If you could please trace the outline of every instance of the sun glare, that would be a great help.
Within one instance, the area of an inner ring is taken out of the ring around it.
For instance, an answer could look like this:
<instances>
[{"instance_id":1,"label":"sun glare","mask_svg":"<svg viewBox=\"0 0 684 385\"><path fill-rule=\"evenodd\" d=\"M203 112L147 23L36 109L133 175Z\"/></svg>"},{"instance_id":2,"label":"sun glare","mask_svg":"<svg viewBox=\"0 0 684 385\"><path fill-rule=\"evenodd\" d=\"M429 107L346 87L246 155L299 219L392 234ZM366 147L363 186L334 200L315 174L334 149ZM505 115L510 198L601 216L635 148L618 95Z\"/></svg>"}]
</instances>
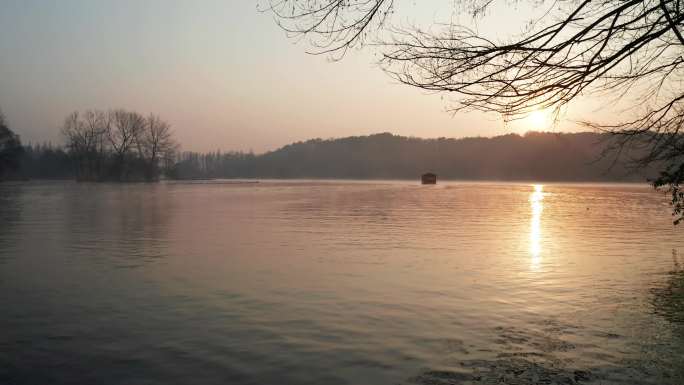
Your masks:
<instances>
[{"instance_id":1,"label":"sun glare","mask_svg":"<svg viewBox=\"0 0 684 385\"><path fill-rule=\"evenodd\" d=\"M527 119L527 123L528 129L541 130L547 128L548 124L548 114L543 110L535 110L528 115Z\"/></svg>"}]
</instances>

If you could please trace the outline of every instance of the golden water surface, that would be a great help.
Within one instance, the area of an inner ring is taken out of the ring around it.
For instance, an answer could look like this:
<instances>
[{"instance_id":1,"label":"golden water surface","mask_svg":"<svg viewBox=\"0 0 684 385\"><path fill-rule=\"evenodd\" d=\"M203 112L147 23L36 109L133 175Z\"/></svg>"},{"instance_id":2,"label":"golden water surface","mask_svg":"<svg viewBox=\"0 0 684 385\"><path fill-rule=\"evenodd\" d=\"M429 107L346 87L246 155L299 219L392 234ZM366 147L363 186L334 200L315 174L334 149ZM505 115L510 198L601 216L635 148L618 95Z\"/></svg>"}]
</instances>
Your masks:
<instances>
[{"instance_id":1,"label":"golden water surface","mask_svg":"<svg viewBox=\"0 0 684 385\"><path fill-rule=\"evenodd\" d=\"M280 181L240 184L217 181L208 183L114 184L34 183L0 184L0 383L7 384L513 384L684 384L684 285L682 229L672 226L667 197L641 185L535 184L449 182L427 187L412 182Z\"/></svg>"}]
</instances>

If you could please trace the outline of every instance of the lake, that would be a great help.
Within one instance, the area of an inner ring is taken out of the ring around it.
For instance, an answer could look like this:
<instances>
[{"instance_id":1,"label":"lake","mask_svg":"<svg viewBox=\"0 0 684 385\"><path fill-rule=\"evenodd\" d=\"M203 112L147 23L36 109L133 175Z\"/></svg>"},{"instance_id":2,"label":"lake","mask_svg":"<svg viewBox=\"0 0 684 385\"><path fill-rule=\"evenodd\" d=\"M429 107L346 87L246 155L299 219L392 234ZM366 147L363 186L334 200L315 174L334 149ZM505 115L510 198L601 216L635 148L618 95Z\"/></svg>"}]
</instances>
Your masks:
<instances>
[{"instance_id":1,"label":"lake","mask_svg":"<svg viewBox=\"0 0 684 385\"><path fill-rule=\"evenodd\" d=\"M277 181L243 184L212 182L116 185L39 182L0 184L0 384L622 384L683 384L684 372L684 228L672 226L668 197L644 185L554 184L440 182L437 186L422 186L414 182Z\"/></svg>"}]
</instances>

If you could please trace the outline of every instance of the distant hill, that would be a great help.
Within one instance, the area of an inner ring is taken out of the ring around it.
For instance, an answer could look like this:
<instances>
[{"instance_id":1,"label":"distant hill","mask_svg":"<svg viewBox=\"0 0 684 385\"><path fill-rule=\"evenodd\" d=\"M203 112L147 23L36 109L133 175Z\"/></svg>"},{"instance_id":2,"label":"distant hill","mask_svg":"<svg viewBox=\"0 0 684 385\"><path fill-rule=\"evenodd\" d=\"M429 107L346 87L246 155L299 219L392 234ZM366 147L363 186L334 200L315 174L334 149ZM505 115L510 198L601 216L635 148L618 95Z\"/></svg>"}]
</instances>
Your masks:
<instances>
[{"instance_id":1,"label":"distant hill","mask_svg":"<svg viewBox=\"0 0 684 385\"><path fill-rule=\"evenodd\" d=\"M184 152L172 173L179 178L335 178L362 179L416 179L426 171L434 172L442 179L568 181L642 181L655 174L652 170L643 170L638 173L630 172L624 162L631 154L623 154L621 161L614 164L613 157L601 157L602 152L611 138L605 134L591 133L553 133L531 132L524 135L511 134L489 138L471 138L455 139L449 138L427 139L399 136L388 133L332 139L316 139L294 143L273 151L258 155L237 152L200 154Z\"/></svg>"}]
</instances>

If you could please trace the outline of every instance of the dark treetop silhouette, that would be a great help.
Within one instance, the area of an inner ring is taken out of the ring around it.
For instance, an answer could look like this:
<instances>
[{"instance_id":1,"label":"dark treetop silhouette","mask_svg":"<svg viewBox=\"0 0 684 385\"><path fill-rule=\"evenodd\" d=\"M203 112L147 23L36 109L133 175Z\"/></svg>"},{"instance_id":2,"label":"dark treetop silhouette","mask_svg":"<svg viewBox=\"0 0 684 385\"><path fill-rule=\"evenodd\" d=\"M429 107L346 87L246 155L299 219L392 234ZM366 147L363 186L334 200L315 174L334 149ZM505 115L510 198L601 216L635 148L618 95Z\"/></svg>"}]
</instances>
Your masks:
<instances>
[{"instance_id":1,"label":"dark treetop silhouette","mask_svg":"<svg viewBox=\"0 0 684 385\"><path fill-rule=\"evenodd\" d=\"M137 113L123 110L103 111L91 110L84 113L74 112L67 117L61 129L65 140L65 147L54 146L50 143L21 145L18 136L11 132L4 122L4 118L0 114L0 179L54 179L75 178L80 181L157 181L161 174L171 169L177 152L178 146L172 137L170 125L153 114L146 118Z\"/></svg>"},{"instance_id":2,"label":"dark treetop silhouette","mask_svg":"<svg viewBox=\"0 0 684 385\"><path fill-rule=\"evenodd\" d=\"M7 125L4 115L0 111L0 181L4 179L12 172L16 171L19 167L20 160L23 150L19 137L15 133L11 131Z\"/></svg>"},{"instance_id":3,"label":"dark treetop silhouette","mask_svg":"<svg viewBox=\"0 0 684 385\"><path fill-rule=\"evenodd\" d=\"M66 117L62 130L68 151L75 163L77 180L94 181L108 180L123 181L153 181L158 179L162 168L170 163L178 147L171 135L170 125L153 114L146 118L138 113L120 109L107 112L94 110L83 113L75 112Z\"/></svg>"},{"instance_id":4,"label":"dark treetop silhouette","mask_svg":"<svg viewBox=\"0 0 684 385\"><path fill-rule=\"evenodd\" d=\"M417 28L395 28L391 23L392 14L397 10L392 0L270 0L267 9L272 11L278 24L292 35L307 38L316 52L329 54L339 60L348 49L371 40L383 50L382 69L402 83L431 91L455 93L458 97L453 111L476 110L499 113L507 120L518 119L538 108L553 109L557 118L562 108L582 94L600 93L618 98L631 93L640 96L634 99L634 116L608 124L585 121L586 126L613 134L620 139L613 142L612 154L618 154L626 147L637 147L641 156L633 161L633 167L661 164L661 176L653 181L655 187L665 186L672 194L676 222L682 219L684 203L680 185L684 177L684 139L679 133L684 117L684 97L679 82L684 74L682 52L684 39L679 29L684 19L684 13L680 0L533 1L539 7L548 7L547 12L531 23L527 33L509 42L495 42L463 26L450 24L424 30ZM494 2L490 0L455 1L453 6L472 13L473 17L482 17Z\"/></svg>"}]
</instances>

